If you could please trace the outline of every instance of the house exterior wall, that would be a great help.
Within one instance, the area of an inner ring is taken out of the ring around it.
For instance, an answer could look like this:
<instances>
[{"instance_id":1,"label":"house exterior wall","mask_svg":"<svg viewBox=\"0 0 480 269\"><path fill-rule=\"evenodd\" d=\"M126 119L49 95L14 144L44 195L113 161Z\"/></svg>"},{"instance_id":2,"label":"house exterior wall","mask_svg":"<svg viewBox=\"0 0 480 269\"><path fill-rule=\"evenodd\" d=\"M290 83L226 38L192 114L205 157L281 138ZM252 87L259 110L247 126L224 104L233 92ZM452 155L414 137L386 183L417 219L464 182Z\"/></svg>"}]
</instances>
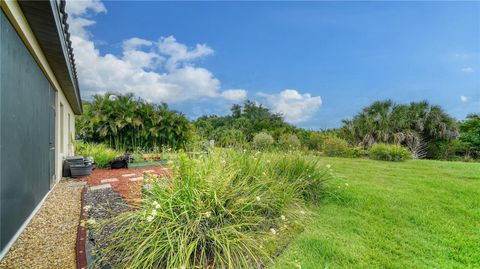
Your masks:
<instances>
[{"instance_id":1,"label":"house exterior wall","mask_svg":"<svg viewBox=\"0 0 480 269\"><path fill-rule=\"evenodd\" d=\"M61 179L63 157L74 155L73 146L71 142L75 135L75 115L46 59L16 1L2 1L0 13L0 171L0 260L41 205L51 189Z\"/></svg>"},{"instance_id":2,"label":"house exterior wall","mask_svg":"<svg viewBox=\"0 0 480 269\"><path fill-rule=\"evenodd\" d=\"M57 183L62 177L62 164L65 157L74 155L74 150L72 142L75 138L75 116L72 109L64 95L62 91L58 91L56 101L56 126L55 130L56 134L56 144L55 148L56 158L56 177ZM63 117L60 114L61 112L60 106L63 105ZM62 118L63 118L63 131L61 127L62 123L61 122ZM69 125L71 130L68 130ZM68 121L70 117L70 124Z\"/></svg>"}]
</instances>

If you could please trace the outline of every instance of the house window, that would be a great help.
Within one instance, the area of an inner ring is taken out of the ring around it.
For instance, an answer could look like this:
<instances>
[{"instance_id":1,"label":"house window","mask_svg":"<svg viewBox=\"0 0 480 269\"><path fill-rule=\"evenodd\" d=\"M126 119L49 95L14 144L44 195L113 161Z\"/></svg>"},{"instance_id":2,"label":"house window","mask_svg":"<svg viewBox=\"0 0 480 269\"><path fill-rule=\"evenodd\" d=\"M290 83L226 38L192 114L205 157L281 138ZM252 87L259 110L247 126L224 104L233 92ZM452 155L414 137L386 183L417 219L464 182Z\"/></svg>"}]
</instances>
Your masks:
<instances>
[{"instance_id":1,"label":"house window","mask_svg":"<svg viewBox=\"0 0 480 269\"><path fill-rule=\"evenodd\" d=\"M65 134L64 129L64 106L61 102L60 105L60 152L63 153L64 153L64 138Z\"/></svg>"}]
</instances>

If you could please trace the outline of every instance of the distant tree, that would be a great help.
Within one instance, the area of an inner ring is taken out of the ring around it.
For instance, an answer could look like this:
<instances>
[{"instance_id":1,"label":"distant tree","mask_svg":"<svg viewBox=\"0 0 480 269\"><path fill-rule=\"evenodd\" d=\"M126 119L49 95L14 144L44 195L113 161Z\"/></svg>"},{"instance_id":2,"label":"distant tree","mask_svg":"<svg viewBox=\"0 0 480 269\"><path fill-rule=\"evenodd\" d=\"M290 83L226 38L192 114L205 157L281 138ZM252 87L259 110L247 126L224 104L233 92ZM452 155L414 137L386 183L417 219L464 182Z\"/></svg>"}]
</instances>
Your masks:
<instances>
[{"instance_id":1,"label":"distant tree","mask_svg":"<svg viewBox=\"0 0 480 269\"><path fill-rule=\"evenodd\" d=\"M246 141L245 137L242 131L235 129L223 127L221 127L213 131L215 142L216 140L216 144L224 147L228 147L243 146L243 145Z\"/></svg>"},{"instance_id":2,"label":"distant tree","mask_svg":"<svg viewBox=\"0 0 480 269\"><path fill-rule=\"evenodd\" d=\"M242 111L242 109L240 105L236 104L234 104L231 109L232 115L233 118L237 118L241 117Z\"/></svg>"},{"instance_id":3,"label":"distant tree","mask_svg":"<svg viewBox=\"0 0 480 269\"><path fill-rule=\"evenodd\" d=\"M203 116L194 121L193 123L200 134L206 139L215 139L219 134L218 129L226 130L227 129L233 129L241 131L247 141L252 141L254 135L261 132L265 132L273 134L277 138L286 133L294 133L296 128L285 122L280 114L273 113L268 109L257 103L248 100L241 106L236 104L231 107L231 114L226 116Z\"/></svg>"},{"instance_id":4,"label":"distant tree","mask_svg":"<svg viewBox=\"0 0 480 269\"><path fill-rule=\"evenodd\" d=\"M467 149L467 154L470 154L477 158L480 157L480 114L471 114L467 116L467 120L461 123L460 128L460 134L459 138L465 145Z\"/></svg>"}]
</instances>

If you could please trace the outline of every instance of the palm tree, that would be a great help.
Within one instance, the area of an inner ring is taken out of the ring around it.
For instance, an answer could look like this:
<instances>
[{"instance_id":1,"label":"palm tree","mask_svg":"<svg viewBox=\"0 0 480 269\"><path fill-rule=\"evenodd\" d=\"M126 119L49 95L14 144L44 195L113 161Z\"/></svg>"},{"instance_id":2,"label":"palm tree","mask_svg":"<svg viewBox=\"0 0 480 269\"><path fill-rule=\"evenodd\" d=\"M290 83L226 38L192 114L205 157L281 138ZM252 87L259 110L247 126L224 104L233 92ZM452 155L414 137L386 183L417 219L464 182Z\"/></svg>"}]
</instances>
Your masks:
<instances>
[{"instance_id":1,"label":"palm tree","mask_svg":"<svg viewBox=\"0 0 480 269\"><path fill-rule=\"evenodd\" d=\"M357 115L352 120L343 120L343 126L340 133L350 142L361 146L368 147L376 143L393 143L405 145L410 148L418 158L423 158L426 154L427 145L431 145L440 140L451 140L458 136L458 128L455 120L443 111L441 107L437 106L431 106L427 101L417 102L413 102L408 105L399 105L390 100L378 101L365 108Z\"/></svg>"},{"instance_id":2,"label":"palm tree","mask_svg":"<svg viewBox=\"0 0 480 269\"><path fill-rule=\"evenodd\" d=\"M79 132L84 140L94 142L108 143L109 145L118 149L132 149L143 148L147 150L151 150L159 145L162 146L179 147L184 145L190 134L190 124L184 115L175 111L171 111L166 104L156 105L147 103L140 99L135 99L132 94L120 95L114 95L110 93L102 95L96 95L91 103L85 102L86 106L85 113L79 117L77 121Z\"/></svg>"}]
</instances>

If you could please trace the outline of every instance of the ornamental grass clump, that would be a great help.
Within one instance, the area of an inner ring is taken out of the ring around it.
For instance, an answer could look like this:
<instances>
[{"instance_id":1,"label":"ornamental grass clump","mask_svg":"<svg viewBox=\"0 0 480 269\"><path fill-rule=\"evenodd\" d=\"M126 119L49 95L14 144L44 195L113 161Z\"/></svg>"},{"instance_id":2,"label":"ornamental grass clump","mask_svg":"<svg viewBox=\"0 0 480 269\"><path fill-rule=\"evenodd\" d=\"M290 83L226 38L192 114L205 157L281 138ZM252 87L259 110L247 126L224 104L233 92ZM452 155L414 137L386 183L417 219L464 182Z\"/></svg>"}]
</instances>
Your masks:
<instances>
[{"instance_id":1,"label":"ornamental grass clump","mask_svg":"<svg viewBox=\"0 0 480 269\"><path fill-rule=\"evenodd\" d=\"M105 168L109 167L111 161L120 156L123 155L123 151L115 150L104 144L89 143L75 142L75 151L76 155L81 155L85 157L92 156L98 168Z\"/></svg>"},{"instance_id":2,"label":"ornamental grass clump","mask_svg":"<svg viewBox=\"0 0 480 269\"><path fill-rule=\"evenodd\" d=\"M295 153L281 156L269 167L272 178L281 178L284 180L283 184L288 185L296 192L296 196L300 196L305 202L318 202L321 196L323 188L323 184L326 179L331 176L331 170L329 165L324 169L319 169L319 165L317 159L302 156L301 153Z\"/></svg>"},{"instance_id":3,"label":"ornamental grass clump","mask_svg":"<svg viewBox=\"0 0 480 269\"><path fill-rule=\"evenodd\" d=\"M304 199L311 196L304 194L314 190L319 191L319 185L327 173L314 170L313 162L300 161L300 155L290 162L283 157L272 154L236 152L232 150L214 152L209 155L196 159L191 159L181 155L178 166L173 168L173 175L167 180L149 176L143 192L143 197L138 208L104 222L100 229L110 229L115 226L114 231L106 238L108 247L100 250L101 255L97 264L109 264L115 268L256 268L265 265L285 243L280 239L290 237L292 231L298 231L305 219ZM307 190L307 180L315 181L313 190ZM289 173L285 169L294 169Z\"/></svg>"},{"instance_id":4,"label":"ornamental grass clump","mask_svg":"<svg viewBox=\"0 0 480 269\"><path fill-rule=\"evenodd\" d=\"M372 146L369 150L369 155L371 159L387 161L402 161L407 160L412 158L412 153L406 148L399 145L393 144L386 144L380 143Z\"/></svg>"}]
</instances>

